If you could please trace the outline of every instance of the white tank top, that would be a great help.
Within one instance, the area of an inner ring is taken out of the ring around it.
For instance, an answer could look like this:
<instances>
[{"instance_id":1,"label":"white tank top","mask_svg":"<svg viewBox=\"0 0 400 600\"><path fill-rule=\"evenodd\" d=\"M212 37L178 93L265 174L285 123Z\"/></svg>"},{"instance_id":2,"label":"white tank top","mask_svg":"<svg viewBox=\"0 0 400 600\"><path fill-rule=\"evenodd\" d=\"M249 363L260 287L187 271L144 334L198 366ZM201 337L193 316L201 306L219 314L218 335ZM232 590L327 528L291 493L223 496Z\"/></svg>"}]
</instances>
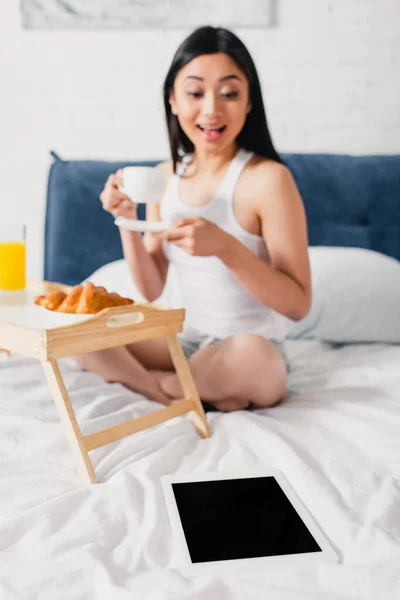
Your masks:
<instances>
[{"instance_id":1,"label":"white tank top","mask_svg":"<svg viewBox=\"0 0 400 600\"><path fill-rule=\"evenodd\" d=\"M206 257L192 256L170 242L164 242L163 248L166 256L177 274L176 281L179 287L178 294L181 304L186 310L184 330L187 334L212 336L222 339L231 335L246 333L255 333L280 342L286 336L287 319L269 308L256 299L251 294L236 278L220 259L214 256ZM192 207L181 201L179 191L180 179L191 157L185 157L178 173L171 177L161 204L160 211L161 219L171 221L181 218L201 217L212 222L237 239L257 256L269 264L269 256L263 237L248 232L237 222L233 209L233 199L235 187L244 168L252 157L253 153L240 149L231 162L219 188L213 198L208 204L198 207Z\"/></svg>"}]
</instances>

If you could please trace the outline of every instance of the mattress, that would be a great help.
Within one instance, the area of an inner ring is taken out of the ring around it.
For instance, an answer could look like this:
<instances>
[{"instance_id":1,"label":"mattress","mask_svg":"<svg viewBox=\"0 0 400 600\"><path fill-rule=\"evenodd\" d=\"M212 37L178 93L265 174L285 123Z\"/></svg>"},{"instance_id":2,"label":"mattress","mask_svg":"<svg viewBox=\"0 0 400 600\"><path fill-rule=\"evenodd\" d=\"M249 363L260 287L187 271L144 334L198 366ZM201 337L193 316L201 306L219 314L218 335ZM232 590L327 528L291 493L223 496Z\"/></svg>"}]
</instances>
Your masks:
<instances>
[{"instance_id":1,"label":"mattress","mask_svg":"<svg viewBox=\"0 0 400 600\"><path fill-rule=\"evenodd\" d=\"M291 599L295 600L368 598L399 599L400 588L400 345L360 345L334 346L311 340L285 342L285 349L290 361L289 396L285 402L271 409L207 414L213 437L200 439L185 415L93 451L91 456L100 484L85 488L81 483L39 362L17 354L0 361L0 598L6 600L173 599L216 600ZM238 571L237 576L184 578L176 563L160 481L162 475L238 469L261 470L264 466L280 469L339 554L341 563L286 572L273 570L257 575ZM80 371L70 359L62 359L59 364L84 436L160 408L156 404L118 384L106 384L98 375Z\"/></svg>"}]
</instances>

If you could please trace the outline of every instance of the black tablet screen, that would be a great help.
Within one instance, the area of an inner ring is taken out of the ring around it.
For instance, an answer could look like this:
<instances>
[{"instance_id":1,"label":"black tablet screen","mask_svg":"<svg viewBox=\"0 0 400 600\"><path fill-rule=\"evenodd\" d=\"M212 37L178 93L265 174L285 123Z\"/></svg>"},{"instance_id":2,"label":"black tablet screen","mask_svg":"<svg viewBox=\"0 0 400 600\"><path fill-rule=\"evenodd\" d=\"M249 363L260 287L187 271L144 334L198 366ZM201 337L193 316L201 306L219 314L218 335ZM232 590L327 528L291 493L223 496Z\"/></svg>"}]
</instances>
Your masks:
<instances>
[{"instance_id":1,"label":"black tablet screen","mask_svg":"<svg viewBox=\"0 0 400 600\"><path fill-rule=\"evenodd\" d=\"M320 552L321 549L274 477L261 477L172 484L173 490L192 563L234 559L240 559L301 553Z\"/></svg>"}]
</instances>

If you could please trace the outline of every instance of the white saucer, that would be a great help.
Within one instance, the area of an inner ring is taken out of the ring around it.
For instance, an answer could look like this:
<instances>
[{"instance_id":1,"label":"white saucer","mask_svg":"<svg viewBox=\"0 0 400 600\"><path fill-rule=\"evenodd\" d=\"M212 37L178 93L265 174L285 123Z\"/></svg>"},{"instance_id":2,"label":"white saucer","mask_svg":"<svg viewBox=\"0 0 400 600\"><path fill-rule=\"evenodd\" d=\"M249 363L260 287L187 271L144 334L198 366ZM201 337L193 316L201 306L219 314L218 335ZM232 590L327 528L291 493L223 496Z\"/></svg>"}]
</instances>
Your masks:
<instances>
[{"instance_id":1,"label":"white saucer","mask_svg":"<svg viewBox=\"0 0 400 600\"><path fill-rule=\"evenodd\" d=\"M166 221L152 221L136 220L123 217L117 217L114 222L115 225L131 231L144 232L160 232L165 231L171 227L170 223Z\"/></svg>"}]
</instances>

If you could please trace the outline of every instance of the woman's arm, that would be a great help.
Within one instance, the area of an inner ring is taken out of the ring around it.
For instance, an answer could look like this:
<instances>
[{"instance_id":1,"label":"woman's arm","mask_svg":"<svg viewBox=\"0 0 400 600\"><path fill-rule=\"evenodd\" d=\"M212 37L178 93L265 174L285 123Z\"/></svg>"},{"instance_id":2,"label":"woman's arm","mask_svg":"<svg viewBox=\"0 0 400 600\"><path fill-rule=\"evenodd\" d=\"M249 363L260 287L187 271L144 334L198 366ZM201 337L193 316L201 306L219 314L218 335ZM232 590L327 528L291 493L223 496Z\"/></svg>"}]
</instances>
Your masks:
<instances>
[{"instance_id":1,"label":"woman's arm","mask_svg":"<svg viewBox=\"0 0 400 600\"><path fill-rule=\"evenodd\" d=\"M275 163L271 169L271 164L260 164L255 175L258 181L255 208L261 222L261 229L269 254L271 262L269 265L255 255L231 235L218 256L251 294L264 304L293 320L303 319L311 307L311 280L307 248L308 244L305 210L296 185L289 170L282 165Z\"/></svg>"},{"instance_id":2,"label":"woman's arm","mask_svg":"<svg viewBox=\"0 0 400 600\"><path fill-rule=\"evenodd\" d=\"M152 302L161 295L165 285L168 266L168 262L161 248L157 247L148 238L149 234L145 234L142 239L141 233L128 231L121 228L120 232L124 256L129 266L133 278L140 292L148 302Z\"/></svg>"}]
</instances>

